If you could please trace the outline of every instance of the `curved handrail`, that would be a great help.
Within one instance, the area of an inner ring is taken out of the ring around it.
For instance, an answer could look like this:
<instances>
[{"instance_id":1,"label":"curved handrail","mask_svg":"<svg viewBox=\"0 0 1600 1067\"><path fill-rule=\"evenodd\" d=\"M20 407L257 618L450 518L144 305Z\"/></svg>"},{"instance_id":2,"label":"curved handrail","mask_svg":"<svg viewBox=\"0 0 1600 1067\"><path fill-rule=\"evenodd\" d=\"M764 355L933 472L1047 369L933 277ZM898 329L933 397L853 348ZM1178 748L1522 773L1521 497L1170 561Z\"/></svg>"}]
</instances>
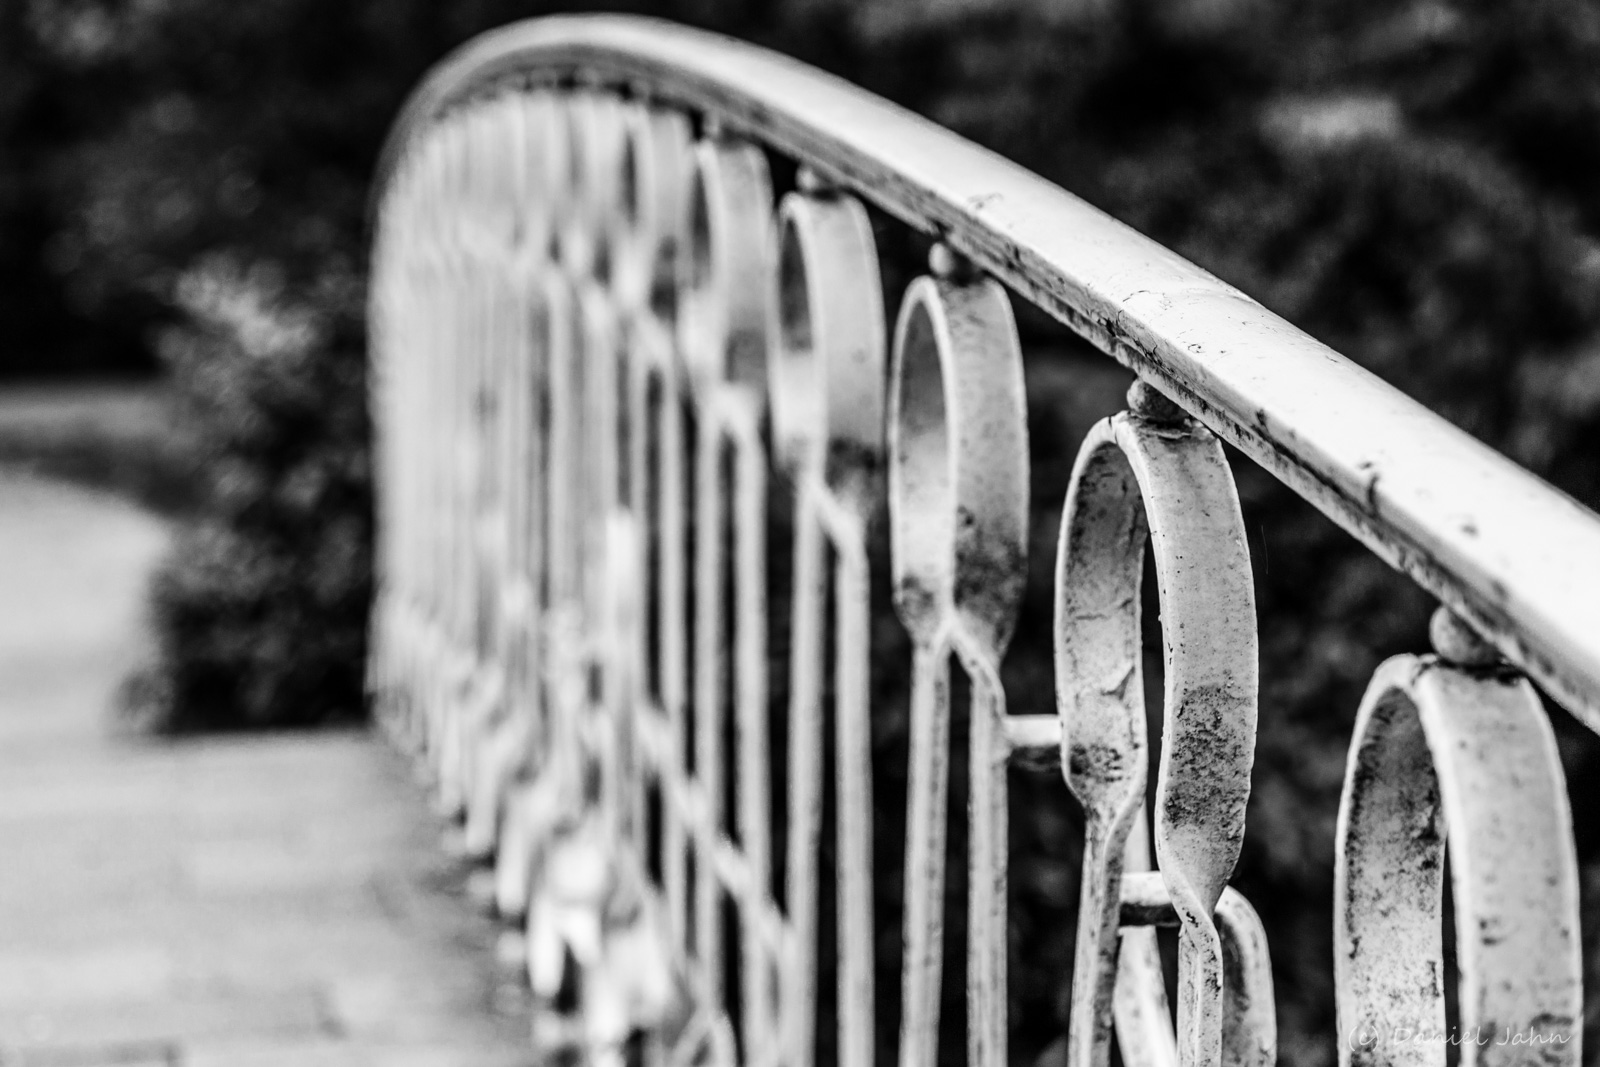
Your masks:
<instances>
[{"instance_id":1,"label":"curved handrail","mask_svg":"<svg viewBox=\"0 0 1600 1067\"><path fill-rule=\"evenodd\" d=\"M930 122L823 72L753 45L647 18L575 15L526 21L480 36L439 65L407 103L381 156L379 190L415 129L491 86L513 79L609 84L710 115L725 126L781 151L917 229L930 232L1149 381L1466 619L1592 729L1600 725L1600 518L1237 290L1064 190Z\"/></svg>"}]
</instances>

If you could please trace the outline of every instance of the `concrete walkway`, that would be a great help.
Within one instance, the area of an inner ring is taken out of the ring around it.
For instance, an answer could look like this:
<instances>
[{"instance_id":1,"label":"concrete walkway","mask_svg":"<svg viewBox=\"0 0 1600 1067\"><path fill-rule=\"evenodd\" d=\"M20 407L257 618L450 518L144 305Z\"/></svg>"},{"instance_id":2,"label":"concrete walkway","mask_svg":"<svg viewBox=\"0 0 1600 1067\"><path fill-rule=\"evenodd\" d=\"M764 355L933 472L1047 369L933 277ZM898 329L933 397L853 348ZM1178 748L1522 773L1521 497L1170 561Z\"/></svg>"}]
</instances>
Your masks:
<instances>
[{"instance_id":1,"label":"concrete walkway","mask_svg":"<svg viewBox=\"0 0 1600 1067\"><path fill-rule=\"evenodd\" d=\"M139 656L144 578L166 542L161 522L113 498L0 470L0 1065L246 1067L493 1067L527 1063L525 1004L519 986L493 965L494 928L461 900L462 873L443 860L438 826L400 761L373 737L354 732L160 742L118 728L112 708L116 685Z\"/></svg>"}]
</instances>

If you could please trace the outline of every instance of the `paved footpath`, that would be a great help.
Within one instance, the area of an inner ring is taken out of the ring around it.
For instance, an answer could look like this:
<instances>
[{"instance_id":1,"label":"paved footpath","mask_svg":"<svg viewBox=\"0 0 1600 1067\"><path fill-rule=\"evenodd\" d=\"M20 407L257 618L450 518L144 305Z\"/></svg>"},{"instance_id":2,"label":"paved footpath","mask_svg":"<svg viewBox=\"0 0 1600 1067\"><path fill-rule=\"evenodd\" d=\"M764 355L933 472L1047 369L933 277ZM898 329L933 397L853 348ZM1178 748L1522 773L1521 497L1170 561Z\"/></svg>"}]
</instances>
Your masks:
<instances>
[{"instance_id":1,"label":"paved footpath","mask_svg":"<svg viewBox=\"0 0 1600 1067\"><path fill-rule=\"evenodd\" d=\"M402 763L376 739L358 731L163 742L118 727L112 710L117 683L140 657L145 577L166 542L161 522L109 496L0 471L0 1064L4 1067L368 1067L506 1067L527 1063L525 1008L520 991L493 963L494 928L462 903L461 873L442 858L438 825Z\"/></svg>"}]
</instances>

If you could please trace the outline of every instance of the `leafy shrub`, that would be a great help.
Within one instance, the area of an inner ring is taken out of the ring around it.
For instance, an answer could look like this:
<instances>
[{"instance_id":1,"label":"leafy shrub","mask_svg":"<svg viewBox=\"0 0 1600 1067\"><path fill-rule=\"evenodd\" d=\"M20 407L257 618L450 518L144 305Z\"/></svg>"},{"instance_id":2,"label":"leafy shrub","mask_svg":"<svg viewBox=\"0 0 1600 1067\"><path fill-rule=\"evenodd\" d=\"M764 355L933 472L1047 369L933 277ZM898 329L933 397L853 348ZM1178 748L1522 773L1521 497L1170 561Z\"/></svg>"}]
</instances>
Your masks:
<instances>
[{"instance_id":1,"label":"leafy shrub","mask_svg":"<svg viewBox=\"0 0 1600 1067\"><path fill-rule=\"evenodd\" d=\"M155 576L152 588L161 654L153 683L139 688L151 705L143 710L168 729L308 724L361 718L365 625L371 590L371 500L359 286L354 278L328 278L316 292L292 292L264 271L245 271L226 260L210 260L182 277L178 297L190 320L166 333L161 353L174 385L179 422L196 463L197 519L180 531L175 550Z\"/></svg>"}]
</instances>

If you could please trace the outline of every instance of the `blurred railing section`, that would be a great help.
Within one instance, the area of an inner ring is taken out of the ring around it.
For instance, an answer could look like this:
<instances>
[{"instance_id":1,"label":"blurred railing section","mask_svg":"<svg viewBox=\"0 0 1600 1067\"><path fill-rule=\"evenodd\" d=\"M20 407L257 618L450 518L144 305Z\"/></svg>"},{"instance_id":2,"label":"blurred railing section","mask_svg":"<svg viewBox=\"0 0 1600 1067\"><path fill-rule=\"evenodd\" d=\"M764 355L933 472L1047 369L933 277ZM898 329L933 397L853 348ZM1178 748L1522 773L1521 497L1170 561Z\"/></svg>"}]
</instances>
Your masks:
<instances>
[{"instance_id":1,"label":"blurred railing section","mask_svg":"<svg viewBox=\"0 0 1600 1067\"><path fill-rule=\"evenodd\" d=\"M492 864L494 906L524 924L539 1043L604 1062L813 1064L821 980L835 982L837 1062L862 1067L876 1057L879 1004L898 1001L901 1063L934 1063L939 1029L952 668L970 689L967 1060L1007 1063L1007 762L1018 754L1056 754L1088 823L1068 1063L1105 1067L1113 1034L1129 1067L1271 1065L1277 1046L1266 941L1251 906L1227 885L1242 842L1255 736L1258 660L1250 557L1223 441L1236 446L1442 600L1431 655L1398 657L1379 670L1359 715L1339 824L1337 989L1343 1063L1442 1062L1444 1043L1400 1046L1383 1035L1444 1031L1443 851L1450 848L1461 1030L1522 1035L1521 1045L1461 1048L1461 1061L1577 1063L1581 1002L1576 869L1565 791L1551 730L1528 676L1592 727L1600 727L1600 520L1226 285L1055 187L911 114L801 65L740 43L643 20L591 16L520 23L471 44L424 83L392 136L375 204L372 319L382 541L372 683L382 723L427 769L474 856ZM1029 473L1021 358L1007 291L1055 316L1139 374L1127 411L1096 426L1080 449L1060 529L1054 634L1059 718L1009 715L999 673L1024 585ZM914 643L902 989L895 999L875 992L869 529L887 515L895 609ZM1138 593L1147 543L1159 582L1166 663L1163 744L1154 794L1148 791ZM935 238L928 275L911 282L889 327L866 203ZM1179 974L1174 1025L1152 926L1177 926ZM769 512L793 516L793 561L769 568ZM836 966L819 962L825 892L837 931ZM774 204L772 159L799 166L793 190ZM823 834L833 835L834 885L817 877ZM787 665L769 663L772 628L786 630Z\"/></svg>"}]
</instances>

